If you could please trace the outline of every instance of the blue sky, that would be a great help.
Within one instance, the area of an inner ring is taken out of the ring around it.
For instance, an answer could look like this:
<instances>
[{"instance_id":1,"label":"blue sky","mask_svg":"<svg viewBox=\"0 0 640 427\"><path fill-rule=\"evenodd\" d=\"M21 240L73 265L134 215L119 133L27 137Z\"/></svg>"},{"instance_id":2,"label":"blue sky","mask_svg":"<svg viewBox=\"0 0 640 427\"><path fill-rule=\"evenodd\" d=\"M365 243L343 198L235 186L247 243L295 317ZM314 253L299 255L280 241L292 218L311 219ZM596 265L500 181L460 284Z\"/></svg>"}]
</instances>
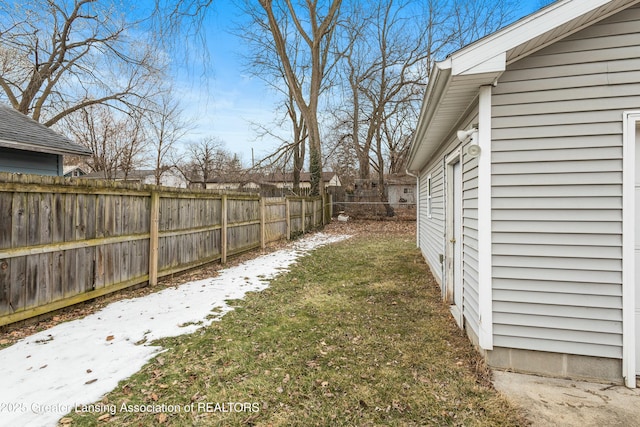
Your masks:
<instances>
[{"instance_id":1,"label":"blue sky","mask_svg":"<svg viewBox=\"0 0 640 427\"><path fill-rule=\"evenodd\" d=\"M211 61L207 78L203 78L198 71L185 71L178 84L179 94L184 103L185 113L195 118L193 130L185 137L185 141L196 141L209 136L215 136L225 143L226 149L239 155L246 167L251 164L253 150L256 162L275 150L280 143L272 138L257 139L250 122L261 123L267 125L275 120L275 100L272 93L259 79L248 76L243 70L240 54L244 49L243 41L232 34L233 24L242 19L231 2L213 2L215 10L211 11L205 23L207 27L207 44ZM518 3L519 10L513 12L516 19L536 11L540 4L540 0L529 0ZM282 136L287 136L283 130Z\"/></svg>"}]
</instances>

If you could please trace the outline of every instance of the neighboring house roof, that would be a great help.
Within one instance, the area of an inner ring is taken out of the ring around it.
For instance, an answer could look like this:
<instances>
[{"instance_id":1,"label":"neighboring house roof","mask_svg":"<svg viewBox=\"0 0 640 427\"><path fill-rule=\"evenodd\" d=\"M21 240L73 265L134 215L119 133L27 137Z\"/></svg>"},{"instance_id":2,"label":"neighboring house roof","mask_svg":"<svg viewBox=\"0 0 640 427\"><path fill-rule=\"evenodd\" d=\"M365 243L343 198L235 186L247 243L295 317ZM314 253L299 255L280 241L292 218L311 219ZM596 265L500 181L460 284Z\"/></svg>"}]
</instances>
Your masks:
<instances>
[{"instance_id":1,"label":"neighboring house roof","mask_svg":"<svg viewBox=\"0 0 640 427\"><path fill-rule=\"evenodd\" d=\"M416 185L416 178L409 175L401 174L391 174L386 177L386 181L388 185L394 185L407 186Z\"/></svg>"},{"instance_id":2,"label":"neighboring house roof","mask_svg":"<svg viewBox=\"0 0 640 427\"><path fill-rule=\"evenodd\" d=\"M416 185L416 178L412 176L405 174L385 174L384 179L385 185L399 185L403 186L410 185ZM379 178L375 177L368 179L364 179L356 178L355 181L356 184L369 183L377 183Z\"/></svg>"},{"instance_id":3,"label":"neighboring house roof","mask_svg":"<svg viewBox=\"0 0 640 427\"><path fill-rule=\"evenodd\" d=\"M217 177L209 179L207 182L212 183L244 183L248 182L263 183L270 183L293 182L293 173L287 173L286 174L280 173L268 174L250 173L232 179L228 179L224 177ZM322 178L324 182L329 182L336 176L336 172L322 172ZM307 172L300 172L300 182L310 182L311 173Z\"/></svg>"},{"instance_id":4,"label":"neighboring house roof","mask_svg":"<svg viewBox=\"0 0 640 427\"><path fill-rule=\"evenodd\" d=\"M63 175L68 177L71 176L83 176L87 174L88 167L79 165L68 165L63 167Z\"/></svg>"},{"instance_id":5,"label":"neighboring house roof","mask_svg":"<svg viewBox=\"0 0 640 427\"><path fill-rule=\"evenodd\" d=\"M453 53L444 60L436 63L430 77L416 132L411 146L408 166L409 170L417 171L423 167L444 139L452 133L462 113L472 106L481 86L493 85L509 65L557 41L631 6L640 2L640 0L560 0L520 20Z\"/></svg>"},{"instance_id":6,"label":"neighboring house roof","mask_svg":"<svg viewBox=\"0 0 640 427\"><path fill-rule=\"evenodd\" d=\"M217 176L213 178L209 178L206 183L211 183L230 184L234 183L240 185L245 184L251 182L259 184L265 180L265 176L261 174L255 173L244 173L237 176L229 177L221 176Z\"/></svg>"},{"instance_id":7,"label":"neighboring house roof","mask_svg":"<svg viewBox=\"0 0 640 427\"><path fill-rule=\"evenodd\" d=\"M131 170L126 174L122 171L116 171L111 179L118 180L124 180L125 178L132 181L135 180L142 180L146 178L151 176L155 177L155 170L151 169L152 170ZM91 179L105 179L105 171L99 171L97 172L92 172L86 175L83 175L82 178Z\"/></svg>"},{"instance_id":8,"label":"neighboring house roof","mask_svg":"<svg viewBox=\"0 0 640 427\"><path fill-rule=\"evenodd\" d=\"M287 173L285 174L275 174L270 181L273 182L283 182L281 181L289 182L293 182L293 173ZM323 182L329 182L337 173L330 171L322 172L322 178ZM311 172L300 172L300 182L311 182Z\"/></svg>"},{"instance_id":9,"label":"neighboring house roof","mask_svg":"<svg viewBox=\"0 0 640 427\"><path fill-rule=\"evenodd\" d=\"M26 151L30 151L62 155L74 155L87 156L92 154L90 150L74 142L27 116L5 105L0 104L0 147L3 147Z\"/></svg>"},{"instance_id":10,"label":"neighboring house roof","mask_svg":"<svg viewBox=\"0 0 640 427\"><path fill-rule=\"evenodd\" d=\"M118 180L122 180L126 178L128 180L132 180L143 179L146 177L154 174L154 170L132 170L126 174L122 171L116 171L112 179ZM81 177L83 178L88 179L105 179L105 171L98 171L96 172L92 172Z\"/></svg>"}]
</instances>

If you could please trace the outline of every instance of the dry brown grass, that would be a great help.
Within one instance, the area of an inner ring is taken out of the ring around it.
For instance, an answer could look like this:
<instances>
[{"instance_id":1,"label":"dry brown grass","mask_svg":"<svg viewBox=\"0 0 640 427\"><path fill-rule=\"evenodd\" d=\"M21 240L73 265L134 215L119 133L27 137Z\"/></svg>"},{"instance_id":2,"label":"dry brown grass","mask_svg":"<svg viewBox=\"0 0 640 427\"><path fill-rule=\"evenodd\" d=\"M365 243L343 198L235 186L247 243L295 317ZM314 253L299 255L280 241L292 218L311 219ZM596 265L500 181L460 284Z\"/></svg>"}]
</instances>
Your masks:
<instances>
[{"instance_id":1,"label":"dry brown grass","mask_svg":"<svg viewBox=\"0 0 640 427\"><path fill-rule=\"evenodd\" d=\"M355 234L354 238L336 245L321 248L301 260L287 273L274 280L268 289L232 303L237 307L219 321L191 335L162 340L159 344L169 349L103 399L104 404L127 405L193 405L194 410L152 413L118 412L114 417L101 413L71 414L64 420L72 425L92 426L104 423L117 426L160 425L183 426L437 426L446 425L487 426L526 425L526 420L491 387L487 368L464 334L456 327L447 307L440 300L440 292L415 246L411 223L350 223L331 224L324 232ZM248 403L251 410L221 412L229 402Z\"/></svg>"}]
</instances>

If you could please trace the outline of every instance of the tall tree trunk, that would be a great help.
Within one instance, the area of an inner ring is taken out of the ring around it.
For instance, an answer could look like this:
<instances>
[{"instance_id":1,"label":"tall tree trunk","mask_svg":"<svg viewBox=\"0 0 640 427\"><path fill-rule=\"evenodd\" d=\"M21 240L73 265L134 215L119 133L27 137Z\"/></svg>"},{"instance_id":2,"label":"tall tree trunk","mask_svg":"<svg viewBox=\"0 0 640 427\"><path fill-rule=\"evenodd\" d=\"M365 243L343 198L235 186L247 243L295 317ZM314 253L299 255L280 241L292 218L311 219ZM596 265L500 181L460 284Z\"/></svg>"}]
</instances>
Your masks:
<instances>
[{"instance_id":1,"label":"tall tree trunk","mask_svg":"<svg viewBox=\"0 0 640 427\"><path fill-rule=\"evenodd\" d=\"M323 188L322 173L323 169L321 151L321 147L319 131L317 121L316 121L315 126L309 129L310 133L309 146L310 182L311 180L310 196L316 196L323 193ZM311 136L313 132L315 135Z\"/></svg>"},{"instance_id":2,"label":"tall tree trunk","mask_svg":"<svg viewBox=\"0 0 640 427\"><path fill-rule=\"evenodd\" d=\"M386 216L391 217L395 216L394 208L390 204L388 200L388 195L385 190L384 167L384 160L382 148L382 138L380 132L378 131L376 136L376 140L377 148L376 152L378 164L378 192L379 198L385 208Z\"/></svg>"},{"instance_id":3,"label":"tall tree trunk","mask_svg":"<svg viewBox=\"0 0 640 427\"><path fill-rule=\"evenodd\" d=\"M287 11L298 33L307 45L310 62L311 75L307 85L304 81L304 77L297 74L298 70L293 68L292 59L300 53L287 51L288 44L273 10L273 0L260 0L260 4L266 13L270 31L274 42L274 49L281 61L284 77L307 127L309 139L309 147L311 182L310 196L322 194L322 161L320 133L318 123L318 102L325 75L329 53L330 42L335 30L336 20L342 1L338 0L332 0L327 10L326 16L322 18L318 15L319 9L316 1L305 1L308 13L308 23L298 17L298 12L304 8L297 9L290 0L285 0Z\"/></svg>"}]
</instances>

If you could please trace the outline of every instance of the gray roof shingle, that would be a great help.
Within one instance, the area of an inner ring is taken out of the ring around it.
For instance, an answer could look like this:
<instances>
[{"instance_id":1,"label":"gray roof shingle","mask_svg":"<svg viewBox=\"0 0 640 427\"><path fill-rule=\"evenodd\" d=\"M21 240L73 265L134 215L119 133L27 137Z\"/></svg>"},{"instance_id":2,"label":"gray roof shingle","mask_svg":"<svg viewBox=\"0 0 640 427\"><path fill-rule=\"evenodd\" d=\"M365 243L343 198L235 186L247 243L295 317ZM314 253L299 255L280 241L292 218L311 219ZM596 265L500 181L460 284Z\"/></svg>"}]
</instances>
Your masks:
<instances>
[{"instance_id":1,"label":"gray roof shingle","mask_svg":"<svg viewBox=\"0 0 640 427\"><path fill-rule=\"evenodd\" d=\"M64 136L59 134L51 129L10 107L0 104L0 147L4 147L28 151L32 151L65 155L80 155L84 156L91 155L91 150L73 142Z\"/></svg>"}]
</instances>

